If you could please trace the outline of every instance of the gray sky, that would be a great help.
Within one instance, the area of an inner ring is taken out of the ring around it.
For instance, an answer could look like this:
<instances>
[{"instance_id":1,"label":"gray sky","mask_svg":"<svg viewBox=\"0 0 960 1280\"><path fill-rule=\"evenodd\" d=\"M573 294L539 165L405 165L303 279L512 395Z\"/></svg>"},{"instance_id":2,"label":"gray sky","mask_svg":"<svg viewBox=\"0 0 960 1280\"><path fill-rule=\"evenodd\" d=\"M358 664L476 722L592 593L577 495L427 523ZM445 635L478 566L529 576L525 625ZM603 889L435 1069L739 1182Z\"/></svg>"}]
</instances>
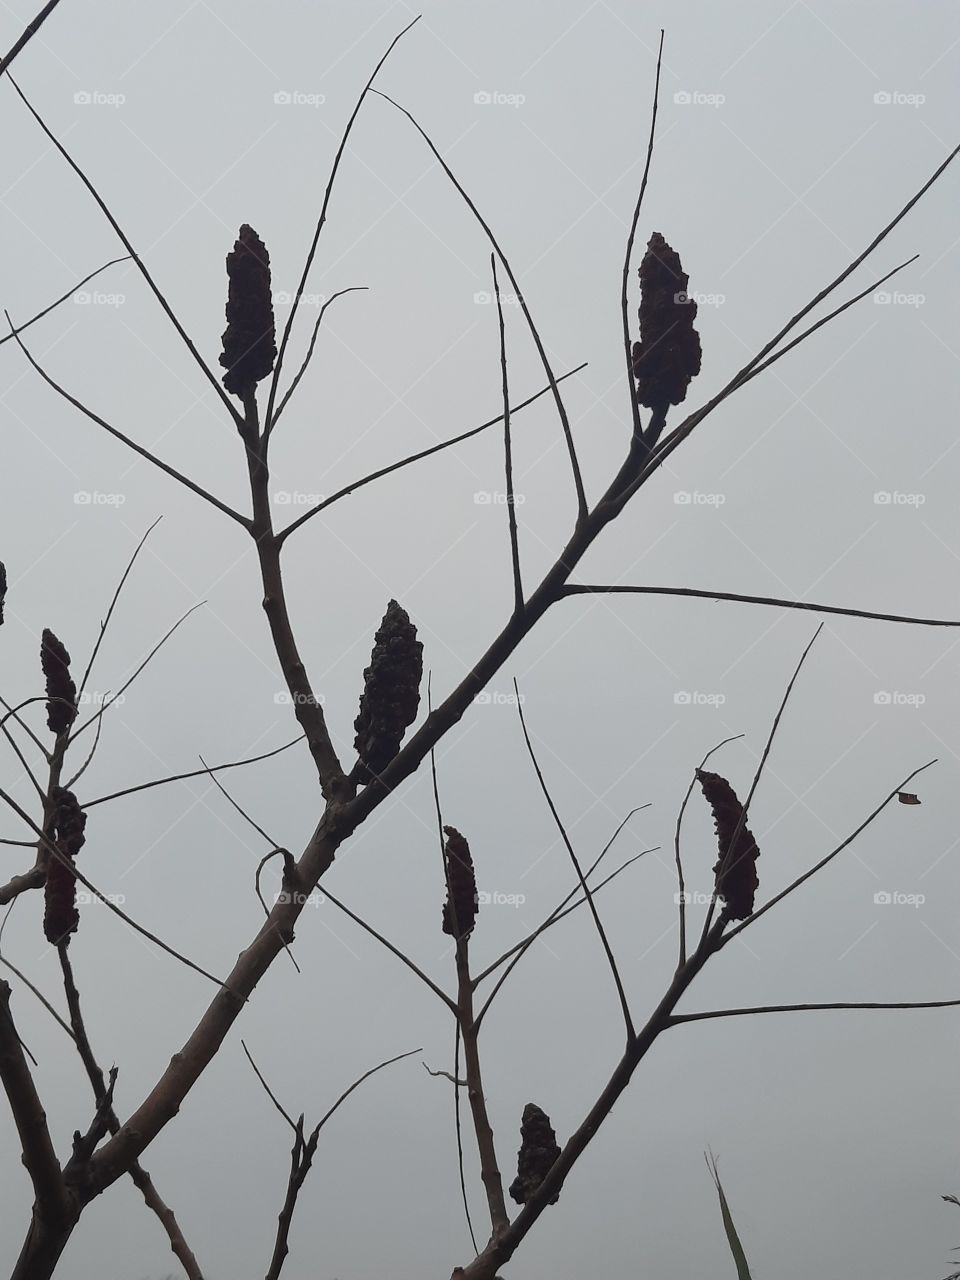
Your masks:
<instances>
[{"instance_id":1,"label":"gray sky","mask_svg":"<svg viewBox=\"0 0 960 1280\"><path fill-rule=\"evenodd\" d=\"M960 22L947 2L491 3L429 3L381 81L419 116L502 238L559 371L590 361L565 390L590 496L596 499L622 458L629 430L617 310L623 243L642 169L659 26L667 26L658 145L638 239L659 229L678 250L697 295L704 362L687 404L701 403L872 237L955 145ZM666 1279L733 1272L702 1150L713 1147L756 1276L902 1280L940 1275L960 1225L939 1194L960 1189L956 1076L960 1011L773 1016L677 1028L660 1042L507 1273L512 1280L573 1280L589 1270ZM576 580L694 586L933 616L958 616L957 430L958 169L947 174L840 296L846 297L916 251L921 260L750 386L705 423L586 557ZM660 845L600 899L638 1018L657 1001L676 963L672 830L693 767L721 737L745 733L714 760L743 796L785 684L817 617L708 601L621 597L560 603L437 752L444 816L470 838L482 891L524 901L483 911L471 947L481 963L533 928L571 886L571 870L533 777L509 694L516 675L540 758L580 855L591 860L631 806L650 804L623 832L611 859ZM215 365L224 321L224 257L245 220L265 239L278 293L295 288L340 129L376 57L415 11L403 3L65 2L17 64L20 84L101 189L207 359ZM420 1067L451 1068L454 1028L438 1002L368 937L325 904L306 909L295 948L303 976L281 958L180 1115L144 1157L210 1276L264 1273L286 1178L288 1136L241 1054L241 1034L286 1107L317 1118L351 1080L383 1057L422 1045L423 1053L370 1082L328 1126L291 1235L290 1280L442 1279L470 1254L457 1183L451 1086ZM182 611L206 600L109 714L97 758L78 788L81 802L157 776L272 749L297 732L260 610L255 558L243 532L111 440L49 391L9 342L0 351L4 484L0 554L10 574L1 694L10 701L38 691L38 633L50 625L83 666L124 563L148 524L163 515L125 592L90 684L96 696L118 688ZM892 807L828 870L714 961L683 1009L807 1001L943 999L960 995L956 934L957 648L954 632L832 618L812 651L751 810L765 899L833 847L915 766L940 758L916 784L922 807ZM276 436L272 475L280 521L370 470L496 415L501 391L487 244L417 136L383 101L365 105L340 175L293 348L302 356L319 295L366 284L328 312L316 359ZM299 643L344 755L374 630L391 594L417 622L437 697L457 683L505 619L511 599L504 505L500 438L496 431L346 499L290 540L284 561ZM123 263L30 331L30 350L74 395L227 501L247 508L238 437L136 273ZM209 782L196 781L91 808L82 867L138 919L213 972L225 973L259 924L252 874L266 847ZM523 1103L537 1100L564 1139L582 1118L621 1051L617 997L585 912L536 946L499 997L484 1036L485 1085L502 1167L511 1178ZM104 219L7 86L3 90L0 301L21 321L120 250ZM118 1064L121 1114L141 1101L210 999L211 987L91 905L71 949L97 1054ZM337 857L329 886L449 987L453 980L427 774L406 783ZM545 398L514 422L524 577L532 585L565 541L573 514L569 469L556 417ZM158 1280L173 1261L159 1228L126 1182L90 1207L69 1246L64 1275ZM300 748L223 780L275 840L299 852L320 812L310 757ZM61 1153L91 1112L81 1065L46 1012L18 985L14 1005ZM6 1109L0 1110L0 1254L16 1257L31 1199ZM3 951L56 1001L58 968L33 897L13 911ZM708 891L715 849L707 806L692 798L684 848L692 887ZM510 375L517 398L544 382L517 307L507 308ZM0 14L0 47L12 43L37 1L7 0ZM475 1223L485 1215L471 1134L466 1168ZM27 805L32 790L8 753L2 783ZM4 850L4 878L22 868L22 850ZM8 814L0 835L26 834Z\"/></svg>"}]
</instances>

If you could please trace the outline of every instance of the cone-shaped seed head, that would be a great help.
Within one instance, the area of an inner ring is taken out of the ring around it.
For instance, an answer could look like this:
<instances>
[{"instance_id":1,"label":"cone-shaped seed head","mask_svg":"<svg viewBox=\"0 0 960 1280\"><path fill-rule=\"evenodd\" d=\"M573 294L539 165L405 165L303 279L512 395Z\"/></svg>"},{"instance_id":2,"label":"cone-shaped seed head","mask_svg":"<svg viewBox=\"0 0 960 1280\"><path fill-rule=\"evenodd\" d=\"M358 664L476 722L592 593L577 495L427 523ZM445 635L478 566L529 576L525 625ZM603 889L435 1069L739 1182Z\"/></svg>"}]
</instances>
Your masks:
<instances>
[{"instance_id":1,"label":"cone-shaped seed head","mask_svg":"<svg viewBox=\"0 0 960 1280\"><path fill-rule=\"evenodd\" d=\"M444 849L444 861L447 883L447 896L443 909L443 932L456 938L467 937L473 930L477 913L477 892L474 866L468 843L461 833L451 826L446 825L443 829L447 837Z\"/></svg>"},{"instance_id":2,"label":"cone-shaped seed head","mask_svg":"<svg viewBox=\"0 0 960 1280\"><path fill-rule=\"evenodd\" d=\"M49 729L58 735L70 727L77 715L76 688L69 671L70 655L62 643L51 630L45 628L42 633L41 650L41 667L46 680L47 710L47 721Z\"/></svg>"},{"instance_id":3,"label":"cone-shaped seed head","mask_svg":"<svg viewBox=\"0 0 960 1280\"><path fill-rule=\"evenodd\" d=\"M687 296L688 275L683 271L678 254L656 231L651 237L639 269L641 287L640 320L640 341L633 346L633 364L639 404L661 411L684 400L691 379L699 373L701 366L701 346L698 333L693 324L698 304Z\"/></svg>"},{"instance_id":4,"label":"cone-shaped seed head","mask_svg":"<svg viewBox=\"0 0 960 1280\"><path fill-rule=\"evenodd\" d=\"M508 1191L516 1203L524 1205L540 1185L560 1154L555 1133L545 1112L534 1103L527 1103L523 1111L521 1125L521 1144L518 1154L518 1174ZM556 1203L560 1196L554 1196L549 1203Z\"/></svg>"},{"instance_id":5,"label":"cone-shaped seed head","mask_svg":"<svg viewBox=\"0 0 960 1280\"><path fill-rule=\"evenodd\" d=\"M355 721L355 746L359 759L358 774L363 782L382 772L398 752L406 729L415 720L419 704L419 688L422 676L422 643L416 639L416 630L407 613L395 600L391 600L376 633L370 664L364 671L364 689L360 699L359 713Z\"/></svg>"},{"instance_id":6,"label":"cone-shaped seed head","mask_svg":"<svg viewBox=\"0 0 960 1280\"><path fill-rule=\"evenodd\" d=\"M712 807L718 841L719 860L714 867L716 892L726 903L726 915L733 920L745 919L753 913L756 890L759 886L756 863L760 853L755 840L746 825L741 825L734 844L734 836L741 821L743 808L728 781L716 773L698 770L697 775L705 797Z\"/></svg>"},{"instance_id":7,"label":"cone-shaped seed head","mask_svg":"<svg viewBox=\"0 0 960 1280\"><path fill-rule=\"evenodd\" d=\"M225 389L242 399L263 379L272 372L277 353L269 254L253 228L243 224L233 250L227 257L228 297L226 308L227 327L222 336L223 350L218 362L227 369L222 379Z\"/></svg>"},{"instance_id":8,"label":"cone-shaped seed head","mask_svg":"<svg viewBox=\"0 0 960 1280\"><path fill-rule=\"evenodd\" d=\"M7 579L5 567L0 561L0 625L4 622L3 610L7 587Z\"/></svg>"}]
</instances>

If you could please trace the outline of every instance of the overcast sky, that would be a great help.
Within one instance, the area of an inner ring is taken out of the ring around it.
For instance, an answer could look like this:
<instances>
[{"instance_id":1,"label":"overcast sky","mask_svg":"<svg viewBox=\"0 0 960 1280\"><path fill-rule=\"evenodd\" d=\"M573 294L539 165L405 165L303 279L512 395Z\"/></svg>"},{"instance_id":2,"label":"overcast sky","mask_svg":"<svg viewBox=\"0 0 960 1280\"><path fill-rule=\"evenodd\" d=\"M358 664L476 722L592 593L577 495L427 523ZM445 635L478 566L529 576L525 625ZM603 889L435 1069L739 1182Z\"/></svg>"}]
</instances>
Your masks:
<instances>
[{"instance_id":1,"label":"overcast sky","mask_svg":"<svg viewBox=\"0 0 960 1280\"><path fill-rule=\"evenodd\" d=\"M960 20L955 4L795 0L428 3L380 82L419 117L502 238L558 372L590 362L564 389L591 499L620 464L630 431L618 312L623 244L643 165L659 27L666 26L659 135L638 241L659 230L678 251L699 304L704 363L687 403L701 403L873 237L955 146ZM939 1195L960 1190L959 1011L775 1015L685 1026L666 1034L506 1273L510 1280L575 1280L587 1273L669 1279L734 1273L702 1152L715 1150L745 1247L757 1277L910 1280L943 1275L960 1221ZM959 168L949 171L839 296L847 297L916 252L919 260L709 417L590 552L575 580L697 587L960 619L957 435L960 292ZM590 862L629 810L642 804L609 855L611 865L658 845L599 898L638 1019L657 1003L677 961L673 831L692 769L721 738L744 733L713 760L745 795L785 684L818 617L705 600L619 595L557 604L437 751L443 816L468 836L487 895L471 948L481 966L539 923L574 880L532 772L511 697L514 676L547 779L581 857ZM65 0L16 65L20 85L97 184L210 364L220 355L227 252L246 221L269 246L280 320L300 272L339 133L374 62L415 10L400 2ZM285 1107L316 1119L354 1078L384 1057L423 1046L354 1096L326 1129L292 1232L289 1280L444 1280L472 1255L459 1196L451 1083L422 1069L452 1069L453 1020L422 985L327 901L305 909L291 964L281 956L179 1115L143 1157L210 1277L264 1274L287 1175L289 1136L241 1053L241 1035ZM107 716L97 757L77 787L82 803L148 779L272 750L298 732L261 613L254 549L241 529L112 440L53 393L10 342L0 348L1 554L10 578L0 694L13 702L39 691L39 631L51 626L83 668L123 566L148 525L162 515L127 585L91 679L92 702L119 688L182 612L203 601ZM789 706L751 811L764 900L833 848L915 767L940 758L915 784L921 807L891 806L837 862L713 962L681 1007L958 998L959 633L829 616ZM365 104L343 164L291 351L301 358L321 298L363 284L328 312L315 359L275 438L272 479L278 524L372 469L492 418L500 408L498 337L485 238L410 125L381 99ZM374 629L393 595L417 623L437 699L461 679L505 620L512 600L500 433L496 430L348 497L290 539L284 565L301 650L345 758ZM247 510L243 456L235 430L135 270L121 263L29 331L29 349L74 396L227 502ZM260 925L253 872L269 847L206 778L91 807L82 869L138 920L205 967L223 975ZM617 995L585 911L534 946L498 999L484 1033L485 1089L506 1179L512 1178L522 1106L533 1099L549 1113L561 1141L579 1124L621 1052ZM7 85L0 91L0 302L21 322L122 250L96 206ZM209 1002L213 988L92 904L70 948L96 1054L117 1066L120 1115L140 1103ZM454 980L428 776L406 782L338 855L328 886L449 989ZM534 584L567 539L575 507L557 415L546 398L515 417L516 490L525 580ZM62 1263L70 1280L159 1280L176 1269L161 1231L126 1181L88 1208ZM321 811L315 773L303 746L222 779L273 841L300 852ZM13 1003L62 1158L92 1112L88 1084L64 1034L20 982ZM17 1256L32 1202L6 1107L0 1113L0 1270ZM56 953L43 942L39 894L12 912L2 950L62 1009ZM705 894L716 855L709 812L695 795L683 831L690 887ZM544 384L519 308L507 305L511 390L519 400ZM10 46L38 0L4 0L0 47ZM32 787L7 747L1 785L36 813ZM472 1134L465 1133L473 1221L485 1214ZM5 848L2 879L25 868L29 850ZM29 834L8 811L0 836Z\"/></svg>"}]
</instances>

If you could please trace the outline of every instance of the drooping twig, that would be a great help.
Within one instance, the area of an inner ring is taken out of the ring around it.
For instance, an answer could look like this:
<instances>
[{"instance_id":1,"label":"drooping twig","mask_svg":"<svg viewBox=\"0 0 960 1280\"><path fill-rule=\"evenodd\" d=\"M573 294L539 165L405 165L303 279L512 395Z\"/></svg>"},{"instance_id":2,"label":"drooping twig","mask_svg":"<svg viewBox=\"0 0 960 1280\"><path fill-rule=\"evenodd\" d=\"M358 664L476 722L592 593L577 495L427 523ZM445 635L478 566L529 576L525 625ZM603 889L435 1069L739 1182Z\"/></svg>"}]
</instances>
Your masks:
<instances>
[{"instance_id":1,"label":"drooping twig","mask_svg":"<svg viewBox=\"0 0 960 1280\"><path fill-rule=\"evenodd\" d=\"M441 153L424 129L410 112L388 95L378 90L370 90L383 98L408 119L420 135L442 169L462 198L487 237L508 276L532 337L550 384L567 447L576 493L579 525L586 520L588 509L579 462L567 411L558 387L558 383L545 347L514 272L492 229L480 213L478 208L459 181Z\"/></svg>"},{"instance_id":2,"label":"drooping twig","mask_svg":"<svg viewBox=\"0 0 960 1280\"><path fill-rule=\"evenodd\" d=\"M307 370L314 354L318 336L326 310L339 298L356 291L366 291L369 286L354 286L337 291L323 302L315 323L308 349L300 368L292 381L290 386L280 401L273 416L272 423L274 427Z\"/></svg>"},{"instance_id":3,"label":"drooping twig","mask_svg":"<svg viewBox=\"0 0 960 1280\"><path fill-rule=\"evenodd\" d=\"M702 1011L673 1015L670 1020L672 1025L724 1018L773 1013L835 1011L912 1010L960 1007L960 998L947 1000L906 1002L837 1002L759 1006Z\"/></svg>"},{"instance_id":4,"label":"drooping twig","mask_svg":"<svg viewBox=\"0 0 960 1280\"><path fill-rule=\"evenodd\" d=\"M960 626L960 621L875 612L809 602L700 589L677 587L634 586L619 584L568 584L560 591L563 597L598 594L639 594L676 596L737 602L874 620L925 626L954 628Z\"/></svg>"},{"instance_id":5,"label":"drooping twig","mask_svg":"<svg viewBox=\"0 0 960 1280\"><path fill-rule=\"evenodd\" d=\"M227 410L236 425L240 425L240 416L214 373L206 363L173 311L171 306L123 230L90 179L47 125L8 72L8 77L17 94L46 136L87 189L122 243L145 281L174 327L185 347Z\"/></svg>"},{"instance_id":6,"label":"drooping twig","mask_svg":"<svg viewBox=\"0 0 960 1280\"><path fill-rule=\"evenodd\" d=\"M551 796L535 753L527 727L517 681L513 680L516 697L516 704L525 743L539 784L565 847L573 865L588 905L612 974L621 1006L628 1040L632 1040L635 1032L631 1014L620 972L585 875Z\"/></svg>"},{"instance_id":7,"label":"drooping twig","mask_svg":"<svg viewBox=\"0 0 960 1280\"><path fill-rule=\"evenodd\" d=\"M487 430L503 421L503 413L471 429L374 471L342 488L305 512L276 535L278 542L283 543L286 538L310 519L338 501L374 481L444 450L448 449ZM551 391L549 384L535 394L512 406L511 412L513 416ZM585 362L556 378L559 384L587 367Z\"/></svg>"},{"instance_id":8,"label":"drooping twig","mask_svg":"<svg viewBox=\"0 0 960 1280\"><path fill-rule=\"evenodd\" d=\"M274 409L276 401L280 375L292 330L326 219L333 188L352 129L367 94L383 66L398 43L420 19L418 15L395 36L378 62L358 98L348 119L333 161L313 237L280 342L275 366L271 380L264 420L265 435L269 438L276 420Z\"/></svg>"},{"instance_id":9,"label":"drooping twig","mask_svg":"<svg viewBox=\"0 0 960 1280\"><path fill-rule=\"evenodd\" d=\"M250 526L248 519L180 472L162 460L90 409L53 379L34 358L13 327L9 314L4 312L9 326L18 345L30 364L48 386L85 416L153 465L176 480L182 485L246 528Z\"/></svg>"},{"instance_id":10,"label":"drooping twig","mask_svg":"<svg viewBox=\"0 0 960 1280\"><path fill-rule=\"evenodd\" d=\"M11 333L0 336L0 346L9 341L49 314L72 296L87 283L112 266L125 261L129 261L129 254L124 256L111 260L87 275L69 290L18 327Z\"/></svg>"},{"instance_id":11,"label":"drooping twig","mask_svg":"<svg viewBox=\"0 0 960 1280\"><path fill-rule=\"evenodd\" d=\"M97 805L159 786L166 785L175 782L213 774L263 761L281 753L303 740L303 735L299 735L282 746L257 756L181 773L143 783L84 802L84 808L88 810Z\"/></svg>"}]
</instances>

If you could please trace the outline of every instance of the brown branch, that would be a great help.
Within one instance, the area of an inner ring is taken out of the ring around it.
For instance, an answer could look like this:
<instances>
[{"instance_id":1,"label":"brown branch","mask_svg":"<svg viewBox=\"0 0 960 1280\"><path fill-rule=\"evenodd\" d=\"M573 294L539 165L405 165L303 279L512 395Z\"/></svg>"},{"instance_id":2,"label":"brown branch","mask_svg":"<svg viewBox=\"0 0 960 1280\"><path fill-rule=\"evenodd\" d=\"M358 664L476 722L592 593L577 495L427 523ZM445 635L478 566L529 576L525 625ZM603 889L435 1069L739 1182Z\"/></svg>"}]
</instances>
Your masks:
<instances>
[{"instance_id":1,"label":"brown branch","mask_svg":"<svg viewBox=\"0 0 960 1280\"><path fill-rule=\"evenodd\" d=\"M374 89L370 91L384 99L409 120L420 135L444 172L464 201L485 234L506 272L529 329L551 388L565 439L576 491L579 526L587 519L588 509L580 467L567 411L559 390L558 383L545 347L514 272L492 229L480 213L478 208L459 181L433 141L411 113L388 95Z\"/></svg>"},{"instance_id":2,"label":"brown branch","mask_svg":"<svg viewBox=\"0 0 960 1280\"><path fill-rule=\"evenodd\" d=\"M630 404L633 423L633 436L635 441L641 441L643 433L633 365L632 344L630 329L628 286L635 238L652 161L659 101L659 91L665 30L661 29L657 59L647 152L638 195L626 243L621 285L621 315Z\"/></svg>"},{"instance_id":3,"label":"brown branch","mask_svg":"<svg viewBox=\"0 0 960 1280\"><path fill-rule=\"evenodd\" d=\"M0 1080L7 1097L20 1140L24 1165L31 1180L35 1196L34 1223L40 1230L47 1221L54 1226L69 1218L72 1212L71 1202L47 1125L46 1116L35 1086L10 1010L11 987L5 980L0 979Z\"/></svg>"},{"instance_id":4,"label":"brown branch","mask_svg":"<svg viewBox=\"0 0 960 1280\"><path fill-rule=\"evenodd\" d=\"M513 680L516 696L516 704L525 743L539 784L565 847L573 865L589 908L612 974L621 1006L628 1040L634 1039L635 1031L623 983L615 958L586 877L551 796L533 748L527 728L517 681Z\"/></svg>"},{"instance_id":5,"label":"brown branch","mask_svg":"<svg viewBox=\"0 0 960 1280\"><path fill-rule=\"evenodd\" d=\"M99 1108L107 1104L106 1121L109 1132L116 1133L120 1126L103 1073L91 1046L82 1013L79 992L77 988L66 943L61 943L58 948L71 1025L67 1030L75 1043ZM181 1263L189 1280L204 1280L194 1254L187 1244L174 1212L161 1198L149 1174L138 1162L134 1162L129 1172L131 1179L140 1191L146 1205L157 1217L167 1236L172 1251Z\"/></svg>"},{"instance_id":6,"label":"brown branch","mask_svg":"<svg viewBox=\"0 0 960 1280\"><path fill-rule=\"evenodd\" d=\"M674 1025L721 1018L745 1016L757 1014L843 1010L910 1010L947 1008L960 1006L960 998L951 1000L908 1002L839 1002L779 1005L736 1008L702 1011L686 1014L672 1015L669 1024Z\"/></svg>"},{"instance_id":7,"label":"brown branch","mask_svg":"<svg viewBox=\"0 0 960 1280\"><path fill-rule=\"evenodd\" d=\"M502 413L478 426L374 471L334 493L293 521L276 535L279 543L283 543L286 538L310 519L338 501L370 483L396 471L456 445L481 433L503 421L504 417ZM514 415L551 391L549 384L539 391L512 407L511 411ZM587 367L585 362L556 378L559 384Z\"/></svg>"},{"instance_id":8,"label":"brown branch","mask_svg":"<svg viewBox=\"0 0 960 1280\"><path fill-rule=\"evenodd\" d=\"M49 0L28 24L20 36L7 53L0 61L0 75L6 72L8 68L23 49L36 34L45 21L60 2L60 0Z\"/></svg>"},{"instance_id":9,"label":"brown branch","mask_svg":"<svg viewBox=\"0 0 960 1280\"><path fill-rule=\"evenodd\" d=\"M241 417L214 373L207 364L173 311L169 303L123 230L90 179L47 125L8 72L8 77L17 94L46 136L84 185L125 247L130 257L172 324L184 345L230 415L236 425L240 427Z\"/></svg>"},{"instance_id":10,"label":"brown branch","mask_svg":"<svg viewBox=\"0 0 960 1280\"><path fill-rule=\"evenodd\" d=\"M463 937L456 940L456 962L458 981L457 1013L464 1054L464 1070L467 1082L467 1091L477 1142L483 1184L485 1189L492 1231L491 1241L499 1239L509 1225L501 1176L497 1160L494 1137L486 1107L482 1083L482 1076L473 1006L474 985L470 975L468 950L469 938Z\"/></svg>"},{"instance_id":11,"label":"brown branch","mask_svg":"<svg viewBox=\"0 0 960 1280\"><path fill-rule=\"evenodd\" d=\"M454 1091L454 1110L458 1163L458 1171L461 1194L468 1230L475 1253L480 1252L472 1221L466 1183L460 1097L460 1084L468 1088L468 1082L459 1080L461 1039L461 1027L458 1019L456 1026L453 1082L455 1086Z\"/></svg>"},{"instance_id":12,"label":"brown branch","mask_svg":"<svg viewBox=\"0 0 960 1280\"><path fill-rule=\"evenodd\" d=\"M709 599L769 606L898 623L938 627L960 627L960 621L891 614L808 602L701 589L674 587L633 586L615 584L567 584L561 592L562 597L593 594L640 594Z\"/></svg>"},{"instance_id":13,"label":"brown branch","mask_svg":"<svg viewBox=\"0 0 960 1280\"><path fill-rule=\"evenodd\" d=\"M4 312L5 316L19 347L32 367L53 390L85 416L146 460L244 527L249 528L249 520L216 497L113 426L64 389L39 365L14 329L8 312Z\"/></svg>"},{"instance_id":14,"label":"brown branch","mask_svg":"<svg viewBox=\"0 0 960 1280\"><path fill-rule=\"evenodd\" d=\"M130 260L128 254L124 256L111 260L90 273L53 302L37 313L33 317L16 328L13 333L9 333L0 337L0 346L13 339L16 335L21 333L43 318L71 297L88 282L112 266L122 262Z\"/></svg>"},{"instance_id":15,"label":"brown branch","mask_svg":"<svg viewBox=\"0 0 960 1280\"><path fill-rule=\"evenodd\" d=\"M326 218L335 180L354 124L365 98L375 79L398 43L419 20L419 14L395 36L378 62L357 100L349 117L336 152L325 190L316 226L293 302L282 335L270 384L265 415L265 435L269 438L279 412L274 413L274 409L282 367L296 316L317 249Z\"/></svg>"}]
</instances>

